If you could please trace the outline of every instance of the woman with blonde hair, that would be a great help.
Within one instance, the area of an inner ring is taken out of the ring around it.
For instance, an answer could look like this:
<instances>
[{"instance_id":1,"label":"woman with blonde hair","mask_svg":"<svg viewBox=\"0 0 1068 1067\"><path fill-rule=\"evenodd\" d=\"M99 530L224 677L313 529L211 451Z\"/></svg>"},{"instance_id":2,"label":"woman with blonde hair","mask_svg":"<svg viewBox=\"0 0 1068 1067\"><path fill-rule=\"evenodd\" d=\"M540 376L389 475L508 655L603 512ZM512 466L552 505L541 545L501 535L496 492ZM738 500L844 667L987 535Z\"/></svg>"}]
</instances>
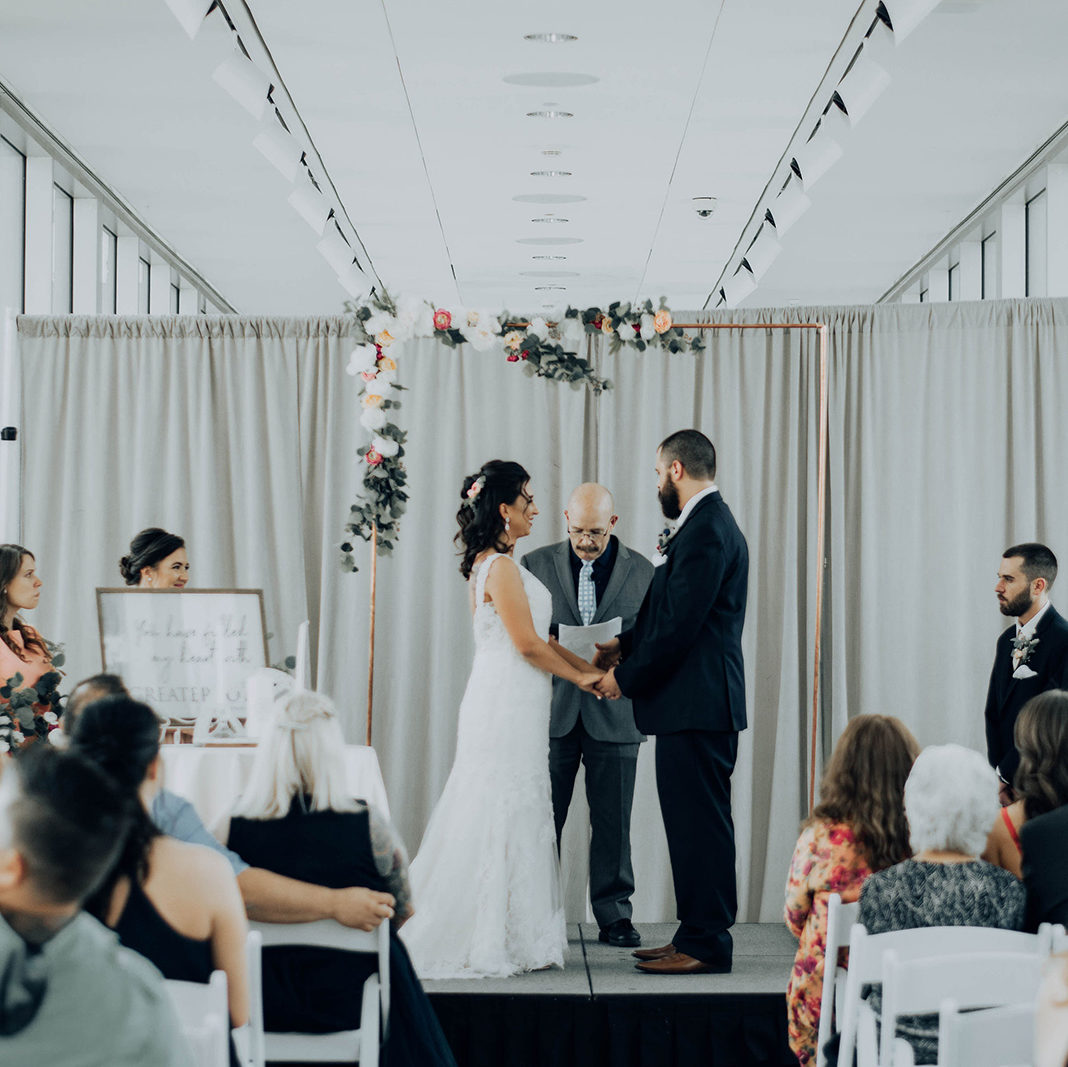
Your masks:
<instances>
[{"instance_id":1,"label":"woman with blonde hair","mask_svg":"<svg viewBox=\"0 0 1068 1067\"><path fill-rule=\"evenodd\" d=\"M361 886L393 894L396 903L390 940L391 1012L382 1063L396 1067L455 1067L454 1060L405 950L394 932L411 915L405 850L386 819L349 792L343 755L345 742L332 701L318 693L300 690L277 695L272 713L263 725L249 781L231 817L227 844L253 866L303 881L332 888ZM269 1031L317 1033L359 1028L360 1000L354 993L375 965L372 957L335 949L289 946L266 948L263 953L263 997L265 1028Z\"/></svg>"},{"instance_id":2,"label":"woman with blonde hair","mask_svg":"<svg viewBox=\"0 0 1068 1067\"><path fill-rule=\"evenodd\" d=\"M825 962L828 896L837 892L847 901L856 901L863 883L871 873L898 863L910 854L903 802L904 785L920 747L902 722L889 716L864 714L850 721L838 740L820 784L820 801L806 822L795 849L786 889L785 922L800 942L787 990L789 1044L802 1065L815 1061L825 966L832 972L838 961Z\"/></svg>"}]
</instances>

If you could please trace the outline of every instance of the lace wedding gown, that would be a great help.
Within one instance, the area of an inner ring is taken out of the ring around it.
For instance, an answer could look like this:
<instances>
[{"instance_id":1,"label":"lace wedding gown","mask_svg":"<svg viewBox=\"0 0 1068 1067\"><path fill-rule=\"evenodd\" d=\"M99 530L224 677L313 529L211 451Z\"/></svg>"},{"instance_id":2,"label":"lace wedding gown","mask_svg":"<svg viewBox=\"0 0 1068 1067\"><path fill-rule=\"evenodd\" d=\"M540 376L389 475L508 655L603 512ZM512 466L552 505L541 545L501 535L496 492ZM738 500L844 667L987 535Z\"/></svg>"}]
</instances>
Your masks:
<instances>
[{"instance_id":1,"label":"lace wedding gown","mask_svg":"<svg viewBox=\"0 0 1068 1067\"><path fill-rule=\"evenodd\" d=\"M475 569L474 662L460 708L455 761L409 873L416 912L401 932L419 976L425 979L505 976L550 965L562 966L566 941L548 771L548 732L551 690L551 676L527 663L518 653L492 603L483 602L486 579L498 555L485 558ZM546 640L551 616L551 594L531 572L519 568L536 630Z\"/></svg>"}]
</instances>

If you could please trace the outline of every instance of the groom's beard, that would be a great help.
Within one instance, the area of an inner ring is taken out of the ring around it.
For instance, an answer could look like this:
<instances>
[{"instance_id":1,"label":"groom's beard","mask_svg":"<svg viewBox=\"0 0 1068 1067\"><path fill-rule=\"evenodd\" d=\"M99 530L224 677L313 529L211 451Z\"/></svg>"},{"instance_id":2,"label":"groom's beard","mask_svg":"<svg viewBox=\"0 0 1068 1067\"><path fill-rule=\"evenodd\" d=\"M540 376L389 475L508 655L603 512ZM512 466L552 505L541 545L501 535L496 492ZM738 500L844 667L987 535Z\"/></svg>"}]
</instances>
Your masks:
<instances>
[{"instance_id":1,"label":"groom's beard","mask_svg":"<svg viewBox=\"0 0 1068 1067\"><path fill-rule=\"evenodd\" d=\"M1005 600L1000 603L1000 610L1003 615L1017 618L1027 612L1033 604L1033 599L1029 588L1024 590L1015 598L1011 600Z\"/></svg>"},{"instance_id":2,"label":"groom's beard","mask_svg":"<svg viewBox=\"0 0 1068 1067\"><path fill-rule=\"evenodd\" d=\"M681 505L677 485L669 480L662 489L658 488L658 499L664 516L670 520L677 519L681 513Z\"/></svg>"}]
</instances>

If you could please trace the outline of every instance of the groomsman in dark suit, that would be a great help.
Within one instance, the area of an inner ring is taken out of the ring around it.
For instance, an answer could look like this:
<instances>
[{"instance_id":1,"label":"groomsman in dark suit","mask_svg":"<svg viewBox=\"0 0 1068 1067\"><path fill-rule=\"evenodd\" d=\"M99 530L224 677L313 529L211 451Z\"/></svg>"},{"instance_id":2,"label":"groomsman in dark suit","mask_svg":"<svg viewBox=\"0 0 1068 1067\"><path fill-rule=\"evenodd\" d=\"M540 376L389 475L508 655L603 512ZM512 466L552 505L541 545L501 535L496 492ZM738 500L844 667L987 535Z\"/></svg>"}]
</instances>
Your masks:
<instances>
[{"instance_id":1,"label":"groomsman in dark suit","mask_svg":"<svg viewBox=\"0 0 1068 1067\"><path fill-rule=\"evenodd\" d=\"M553 807L558 843L566 819L580 762L584 764L591 828L589 863L590 898L601 941L617 946L633 947L641 944L640 937L631 922L634 883L630 847L630 822L639 744L646 739L635 726L629 700L625 707L605 702L560 679L554 679L550 723L550 769ZM560 625L581 626L621 617L623 629L632 626L653 574L651 562L624 546L612 532L617 522L612 495L604 486L589 482L574 489L564 513L568 526L568 540L527 553L520 561L553 593L552 633L558 635Z\"/></svg>"},{"instance_id":2,"label":"groomsman in dark suit","mask_svg":"<svg viewBox=\"0 0 1068 1067\"><path fill-rule=\"evenodd\" d=\"M681 974L731 971L733 946L730 931L737 913L734 832L731 811L730 781L737 754L738 732L747 726L741 638L747 601L748 553L746 542L715 483L716 449L705 435L693 429L676 432L662 442L657 454L658 495L665 517L678 520L633 628L601 647L597 665L611 667L597 687L607 698L632 697L637 728L656 737L657 786L666 833L680 925L669 945L633 953L642 961L637 968L650 973Z\"/></svg>"},{"instance_id":3,"label":"groomsman in dark suit","mask_svg":"<svg viewBox=\"0 0 1068 1067\"><path fill-rule=\"evenodd\" d=\"M1001 613L1017 621L998 638L985 709L986 740L989 761L998 771L1003 783L1002 796L1006 803L1011 800L1011 786L1019 761L1014 742L1014 726L1020 710L1029 699L1045 690L1068 688L1068 623L1049 602L1049 593L1057 574L1057 559L1048 547L1038 543L1024 543L1009 547L1004 552L995 588Z\"/></svg>"}]
</instances>

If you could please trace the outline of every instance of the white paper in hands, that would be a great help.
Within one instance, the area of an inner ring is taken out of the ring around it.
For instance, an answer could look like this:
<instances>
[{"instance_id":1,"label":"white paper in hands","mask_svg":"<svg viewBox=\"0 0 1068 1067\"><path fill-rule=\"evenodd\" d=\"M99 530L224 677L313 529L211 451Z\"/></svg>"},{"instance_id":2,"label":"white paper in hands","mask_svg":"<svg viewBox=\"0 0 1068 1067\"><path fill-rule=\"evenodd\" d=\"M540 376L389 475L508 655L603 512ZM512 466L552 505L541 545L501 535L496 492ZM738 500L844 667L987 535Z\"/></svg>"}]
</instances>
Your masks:
<instances>
[{"instance_id":1,"label":"white paper in hands","mask_svg":"<svg viewBox=\"0 0 1068 1067\"><path fill-rule=\"evenodd\" d=\"M621 616L603 622L586 626L570 626L560 623L558 640L561 646L591 663L597 651L596 644L606 642L617 636L621 632L622 622Z\"/></svg>"}]
</instances>

